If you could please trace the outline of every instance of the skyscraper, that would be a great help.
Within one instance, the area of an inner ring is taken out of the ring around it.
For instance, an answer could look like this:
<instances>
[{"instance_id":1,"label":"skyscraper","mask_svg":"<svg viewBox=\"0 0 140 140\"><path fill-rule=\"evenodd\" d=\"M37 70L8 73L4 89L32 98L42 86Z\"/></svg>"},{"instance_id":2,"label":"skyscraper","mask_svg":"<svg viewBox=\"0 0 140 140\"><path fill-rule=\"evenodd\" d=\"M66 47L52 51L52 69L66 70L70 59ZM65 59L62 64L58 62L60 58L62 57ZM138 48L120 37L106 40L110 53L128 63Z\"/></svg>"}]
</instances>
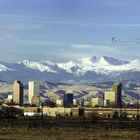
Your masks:
<instances>
[{"instance_id":1,"label":"skyscraper","mask_svg":"<svg viewBox=\"0 0 140 140\"><path fill-rule=\"evenodd\" d=\"M29 81L28 88L28 101L31 105L32 103L32 99L36 97L39 97L39 82L37 81Z\"/></svg>"},{"instance_id":2,"label":"skyscraper","mask_svg":"<svg viewBox=\"0 0 140 140\"><path fill-rule=\"evenodd\" d=\"M23 104L23 83L22 85L21 81L15 81L13 85L13 102L22 106Z\"/></svg>"},{"instance_id":3,"label":"skyscraper","mask_svg":"<svg viewBox=\"0 0 140 140\"><path fill-rule=\"evenodd\" d=\"M73 94L69 93L65 93L67 94L64 94L64 107L72 107L73 105Z\"/></svg>"},{"instance_id":4,"label":"skyscraper","mask_svg":"<svg viewBox=\"0 0 140 140\"><path fill-rule=\"evenodd\" d=\"M121 103L121 99L122 93L121 95L122 88L122 84L120 83L114 83L112 86L112 91L114 91L116 96L116 102L115 100L116 107L121 107L122 101Z\"/></svg>"}]
</instances>

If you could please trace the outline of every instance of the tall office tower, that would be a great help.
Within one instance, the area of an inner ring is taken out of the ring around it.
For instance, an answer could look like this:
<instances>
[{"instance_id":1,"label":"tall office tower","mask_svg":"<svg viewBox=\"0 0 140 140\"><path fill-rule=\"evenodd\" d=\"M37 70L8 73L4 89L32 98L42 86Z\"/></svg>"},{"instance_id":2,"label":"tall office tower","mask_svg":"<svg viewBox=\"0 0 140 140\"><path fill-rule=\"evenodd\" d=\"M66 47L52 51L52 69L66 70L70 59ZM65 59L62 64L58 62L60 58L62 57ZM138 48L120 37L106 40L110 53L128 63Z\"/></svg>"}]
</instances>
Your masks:
<instances>
[{"instance_id":1,"label":"tall office tower","mask_svg":"<svg viewBox=\"0 0 140 140\"><path fill-rule=\"evenodd\" d=\"M120 83L114 83L112 86L112 92L113 90L116 94L116 102L115 100L116 107L121 107L122 104L121 99L122 93L121 95L122 88L122 84Z\"/></svg>"},{"instance_id":2,"label":"tall office tower","mask_svg":"<svg viewBox=\"0 0 140 140\"><path fill-rule=\"evenodd\" d=\"M20 82L22 81L15 81L13 85L13 102L22 106L23 104L23 88L24 88L22 83Z\"/></svg>"},{"instance_id":3,"label":"tall office tower","mask_svg":"<svg viewBox=\"0 0 140 140\"><path fill-rule=\"evenodd\" d=\"M37 81L29 81L28 86L28 101L31 105L32 103L32 99L36 97L36 98L39 97L39 82Z\"/></svg>"},{"instance_id":4,"label":"tall office tower","mask_svg":"<svg viewBox=\"0 0 140 140\"><path fill-rule=\"evenodd\" d=\"M72 107L73 105L73 94L69 93L65 93L67 94L64 94L64 107Z\"/></svg>"}]
</instances>

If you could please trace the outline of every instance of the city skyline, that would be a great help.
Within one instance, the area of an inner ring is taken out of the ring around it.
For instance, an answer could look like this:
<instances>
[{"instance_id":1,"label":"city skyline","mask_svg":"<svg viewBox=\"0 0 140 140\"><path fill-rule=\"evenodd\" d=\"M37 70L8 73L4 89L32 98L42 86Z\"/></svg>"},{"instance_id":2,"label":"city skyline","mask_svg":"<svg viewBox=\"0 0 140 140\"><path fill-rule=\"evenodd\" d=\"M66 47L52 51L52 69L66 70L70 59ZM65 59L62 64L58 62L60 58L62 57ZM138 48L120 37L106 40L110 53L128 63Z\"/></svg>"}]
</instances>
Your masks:
<instances>
[{"instance_id":1,"label":"city skyline","mask_svg":"<svg viewBox=\"0 0 140 140\"><path fill-rule=\"evenodd\" d=\"M119 1L113 0L94 0L90 1L80 0L72 0L70 1L62 0L7 0L1 0L0 3L0 50L1 48L0 57L0 61L13 62L21 61L25 59L38 60L49 60L59 62L66 61L79 58L95 56L100 56L104 55L118 58L127 59L135 59L139 58L139 52L140 50L139 43L134 42L140 39L140 20L139 15L140 13L139 8L140 0L134 0L133 1L127 0ZM123 40L130 40L127 42L115 43L110 40L115 36Z\"/></svg>"}]
</instances>

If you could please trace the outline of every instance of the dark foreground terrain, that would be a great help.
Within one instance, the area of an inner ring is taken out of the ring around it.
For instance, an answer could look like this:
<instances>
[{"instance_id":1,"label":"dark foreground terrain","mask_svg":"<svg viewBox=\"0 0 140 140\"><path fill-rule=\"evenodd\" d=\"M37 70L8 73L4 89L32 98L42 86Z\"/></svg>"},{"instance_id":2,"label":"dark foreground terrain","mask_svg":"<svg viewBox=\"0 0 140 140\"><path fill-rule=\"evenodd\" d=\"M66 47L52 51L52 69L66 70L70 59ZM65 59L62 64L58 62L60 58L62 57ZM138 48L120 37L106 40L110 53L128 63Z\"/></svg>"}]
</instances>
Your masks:
<instances>
[{"instance_id":1,"label":"dark foreground terrain","mask_svg":"<svg viewBox=\"0 0 140 140\"><path fill-rule=\"evenodd\" d=\"M97 119L92 120L81 118L55 118L49 117L45 118L35 117L21 117L17 118L1 118L0 121L0 140L140 140L140 122L137 118L137 120L95 120Z\"/></svg>"},{"instance_id":2,"label":"dark foreground terrain","mask_svg":"<svg viewBox=\"0 0 140 140\"><path fill-rule=\"evenodd\" d=\"M54 127L50 128L1 128L0 131L0 140L140 140L140 135L139 130L135 129L107 129L99 127L91 128L85 128L81 127L77 128L73 127L62 127L64 128L57 127Z\"/></svg>"}]
</instances>

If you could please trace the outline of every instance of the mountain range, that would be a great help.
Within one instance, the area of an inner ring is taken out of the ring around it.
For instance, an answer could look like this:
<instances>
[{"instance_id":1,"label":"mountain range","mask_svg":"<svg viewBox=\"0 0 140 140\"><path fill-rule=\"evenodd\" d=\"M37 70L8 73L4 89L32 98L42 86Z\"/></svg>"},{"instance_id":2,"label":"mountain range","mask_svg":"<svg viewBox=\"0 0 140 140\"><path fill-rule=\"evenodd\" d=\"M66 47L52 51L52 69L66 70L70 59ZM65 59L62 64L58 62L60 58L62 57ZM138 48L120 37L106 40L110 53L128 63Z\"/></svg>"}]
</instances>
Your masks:
<instances>
[{"instance_id":1,"label":"mountain range","mask_svg":"<svg viewBox=\"0 0 140 140\"><path fill-rule=\"evenodd\" d=\"M20 80L24 81L33 80L37 80L55 82L71 83L80 82L84 83L89 82L96 82L113 81L117 81L134 80L139 81L140 79L140 60L130 60L132 61L120 60L115 58L104 56L99 57L95 56L91 57L81 59L75 60L74 60L67 62L60 63L56 63L49 61L38 61L40 62L29 60L25 60L21 62L13 63L0 62L0 79L2 80L11 82L15 80Z\"/></svg>"}]
</instances>

